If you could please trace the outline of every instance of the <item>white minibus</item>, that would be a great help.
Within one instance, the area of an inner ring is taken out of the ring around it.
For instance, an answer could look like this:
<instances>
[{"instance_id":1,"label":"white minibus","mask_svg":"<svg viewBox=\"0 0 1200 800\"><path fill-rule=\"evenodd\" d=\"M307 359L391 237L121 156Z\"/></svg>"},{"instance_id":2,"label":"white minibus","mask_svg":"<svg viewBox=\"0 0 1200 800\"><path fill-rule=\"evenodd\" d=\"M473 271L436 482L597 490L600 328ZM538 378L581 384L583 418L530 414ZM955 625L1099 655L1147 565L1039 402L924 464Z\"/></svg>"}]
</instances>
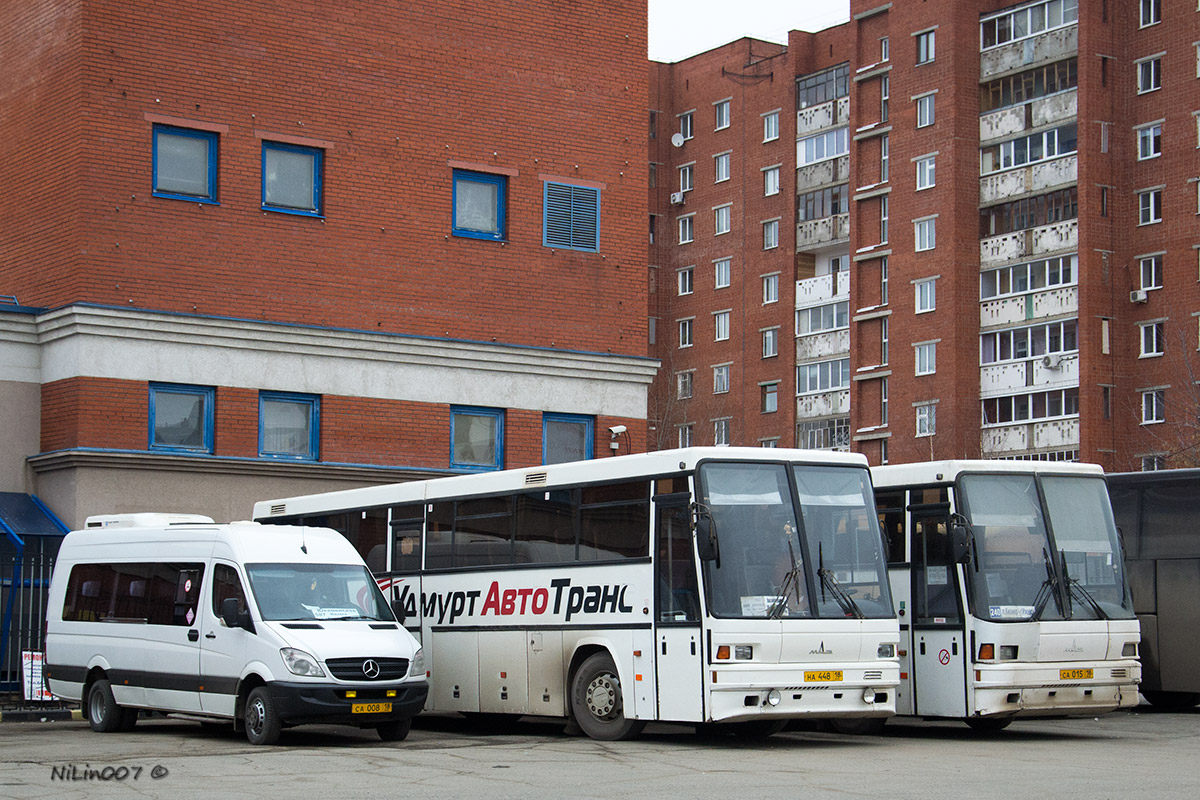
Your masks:
<instances>
[{"instance_id":1,"label":"white minibus","mask_svg":"<svg viewBox=\"0 0 1200 800\"><path fill-rule=\"evenodd\" d=\"M222 524L192 515L137 514L89 517L84 530L70 533L63 541L52 580L47 614L46 673L51 691L62 699L81 701L93 731L131 730L144 710L179 714L212 724L234 724L255 744L275 744L283 727L309 722L340 723L375 729L384 741L404 739L429 690L421 647L396 618L356 550L337 532L319 528L264 526L249 522Z\"/></svg>"}]
</instances>

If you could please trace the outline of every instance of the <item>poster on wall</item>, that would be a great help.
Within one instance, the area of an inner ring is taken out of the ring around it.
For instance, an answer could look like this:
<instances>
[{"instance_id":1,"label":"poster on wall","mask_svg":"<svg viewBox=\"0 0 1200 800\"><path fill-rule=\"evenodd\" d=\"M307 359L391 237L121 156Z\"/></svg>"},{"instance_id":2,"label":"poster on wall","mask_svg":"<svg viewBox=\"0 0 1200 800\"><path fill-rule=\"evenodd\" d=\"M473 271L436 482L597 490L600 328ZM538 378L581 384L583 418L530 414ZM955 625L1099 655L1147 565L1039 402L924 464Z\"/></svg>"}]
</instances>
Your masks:
<instances>
[{"instance_id":1,"label":"poster on wall","mask_svg":"<svg viewBox=\"0 0 1200 800\"><path fill-rule=\"evenodd\" d=\"M43 674L44 653L37 651L22 651L22 666L24 693L24 700L29 701L48 702L56 699L47 689Z\"/></svg>"}]
</instances>

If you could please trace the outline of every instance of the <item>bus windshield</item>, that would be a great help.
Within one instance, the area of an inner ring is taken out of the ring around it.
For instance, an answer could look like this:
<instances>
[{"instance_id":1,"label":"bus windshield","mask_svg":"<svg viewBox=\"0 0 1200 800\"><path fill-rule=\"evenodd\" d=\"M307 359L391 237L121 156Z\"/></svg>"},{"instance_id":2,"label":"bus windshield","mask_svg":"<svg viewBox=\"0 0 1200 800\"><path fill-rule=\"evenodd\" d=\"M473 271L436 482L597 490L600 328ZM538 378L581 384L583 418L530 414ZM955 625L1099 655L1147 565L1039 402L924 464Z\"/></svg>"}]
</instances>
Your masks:
<instances>
[{"instance_id":1,"label":"bus windshield","mask_svg":"<svg viewBox=\"0 0 1200 800\"><path fill-rule=\"evenodd\" d=\"M719 558L704 564L705 593L713 616L746 618L819 617L885 618L895 616L884 575L881 541L866 469L852 467L814 467L768 463L733 463L709 462L699 470L700 495L713 520L719 543Z\"/></svg>"},{"instance_id":2,"label":"bus windshield","mask_svg":"<svg viewBox=\"0 0 1200 800\"><path fill-rule=\"evenodd\" d=\"M301 564L260 563L245 565L253 594L263 620L270 621L317 620L362 620L393 621L394 617L375 581L364 566L333 564Z\"/></svg>"},{"instance_id":3,"label":"bus windshield","mask_svg":"<svg viewBox=\"0 0 1200 800\"><path fill-rule=\"evenodd\" d=\"M1017 621L1063 619L1129 618L1132 614L1126 591L1119 546L1102 478L1044 477L1040 495L1036 476L979 474L960 477L960 510L965 510L974 537L975 569L967 569L974 615L994 621Z\"/></svg>"}]
</instances>

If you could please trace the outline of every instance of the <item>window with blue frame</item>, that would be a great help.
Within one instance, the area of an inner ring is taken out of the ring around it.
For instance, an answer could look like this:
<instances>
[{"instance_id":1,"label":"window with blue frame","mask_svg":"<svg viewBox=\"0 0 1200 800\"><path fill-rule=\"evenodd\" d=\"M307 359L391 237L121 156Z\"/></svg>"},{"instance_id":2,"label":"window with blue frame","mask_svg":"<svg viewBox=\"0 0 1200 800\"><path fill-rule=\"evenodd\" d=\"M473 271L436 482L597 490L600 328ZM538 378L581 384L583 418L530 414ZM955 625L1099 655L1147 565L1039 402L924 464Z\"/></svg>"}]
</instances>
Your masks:
<instances>
[{"instance_id":1,"label":"window with blue frame","mask_svg":"<svg viewBox=\"0 0 1200 800\"><path fill-rule=\"evenodd\" d=\"M503 469L503 457L504 413L502 409L456 406L451 408L450 436L451 440L450 466L457 469L478 470Z\"/></svg>"},{"instance_id":2,"label":"window with blue frame","mask_svg":"<svg viewBox=\"0 0 1200 800\"><path fill-rule=\"evenodd\" d=\"M322 173L323 151L318 148L264 141L262 145L262 208L266 210L312 216L322 216Z\"/></svg>"},{"instance_id":3,"label":"window with blue frame","mask_svg":"<svg viewBox=\"0 0 1200 800\"><path fill-rule=\"evenodd\" d=\"M211 387L152 383L149 387L148 415L149 449L156 450L195 453L212 453L214 444L214 421L215 389Z\"/></svg>"},{"instance_id":4,"label":"window with blue frame","mask_svg":"<svg viewBox=\"0 0 1200 800\"><path fill-rule=\"evenodd\" d=\"M452 231L454 236L495 240L502 240L506 238L505 219L507 180L506 176L459 170L453 170L453 208Z\"/></svg>"},{"instance_id":5,"label":"window with blue frame","mask_svg":"<svg viewBox=\"0 0 1200 800\"><path fill-rule=\"evenodd\" d=\"M259 416L259 456L269 458L317 461L319 453L319 421L320 401L318 396L313 395L260 391Z\"/></svg>"},{"instance_id":6,"label":"window with blue frame","mask_svg":"<svg viewBox=\"0 0 1200 800\"><path fill-rule=\"evenodd\" d=\"M545 413L543 417L543 464L549 464L592 459L594 447L594 418L589 416Z\"/></svg>"},{"instance_id":7,"label":"window with blue frame","mask_svg":"<svg viewBox=\"0 0 1200 800\"><path fill-rule=\"evenodd\" d=\"M216 203L218 133L155 124L153 128L152 157L153 187L152 194L157 197L212 203Z\"/></svg>"},{"instance_id":8,"label":"window with blue frame","mask_svg":"<svg viewBox=\"0 0 1200 800\"><path fill-rule=\"evenodd\" d=\"M544 187L544 246L549 247L581 250L595 252L599 250L600 202L600 193L598 189L559 183L545 182Z\"/></svg>"}]
</instances>

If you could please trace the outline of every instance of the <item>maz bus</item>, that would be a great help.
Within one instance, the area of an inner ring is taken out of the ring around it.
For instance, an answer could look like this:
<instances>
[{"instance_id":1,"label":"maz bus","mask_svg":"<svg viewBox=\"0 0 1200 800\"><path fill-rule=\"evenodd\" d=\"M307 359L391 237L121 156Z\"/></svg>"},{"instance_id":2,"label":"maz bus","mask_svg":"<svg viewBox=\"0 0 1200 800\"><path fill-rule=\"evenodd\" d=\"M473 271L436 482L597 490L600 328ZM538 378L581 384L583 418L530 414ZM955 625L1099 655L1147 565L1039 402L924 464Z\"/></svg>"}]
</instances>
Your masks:
<instances>
[{"instance_id":1,"label":"maz bus","mask_svg":"<svg viewBox=\"0 0 1200 800\"><path fill-rule=\"evenodd\" d=\"M936 718L959 718L978 730L1001 730L1017 717L1093 715L1137 704L1140 667L1137 659L1139 634L1102 470L1094 465L1024 461L941 461L872 468L876 502L888 549L888 571L901 629L901 679L896 714Z\"/></svg>"},{"instance_id":2,"label":"maz bus","mask_svg":"<svg viewBox=\"0 0 1200 800\"><path fill-rule=\"evenodd\" d=\"M705 724L745 735L770 735L795 718L882 717L894 714L898 635L866 460L860 455L798 450L723 447L682 449L422 481L260 502L253 516L263 523L322 525L342 531L364 555L378 582L403 608L406 626L422 640L431 685L426 710L469 714L566 716L570 725L597 739L631 739L651 720Z\"/></svg>"},{"instance_id":3,"label":"maz bus","mask_svg":"<svg viewBox=\"0 0 1200 800\"><path fill-rule=\"evenodd\" d=\"M1200 628L1200 469L1178 469L1107 475L1107 479L1116 523L1123 536L1135 610L1141 624L1143 676L1140 692L1156 707L1182 710L1200 704L1200 675L1196 668L1200 645L1195 632Z\"/></svg>"}]
</instances>

